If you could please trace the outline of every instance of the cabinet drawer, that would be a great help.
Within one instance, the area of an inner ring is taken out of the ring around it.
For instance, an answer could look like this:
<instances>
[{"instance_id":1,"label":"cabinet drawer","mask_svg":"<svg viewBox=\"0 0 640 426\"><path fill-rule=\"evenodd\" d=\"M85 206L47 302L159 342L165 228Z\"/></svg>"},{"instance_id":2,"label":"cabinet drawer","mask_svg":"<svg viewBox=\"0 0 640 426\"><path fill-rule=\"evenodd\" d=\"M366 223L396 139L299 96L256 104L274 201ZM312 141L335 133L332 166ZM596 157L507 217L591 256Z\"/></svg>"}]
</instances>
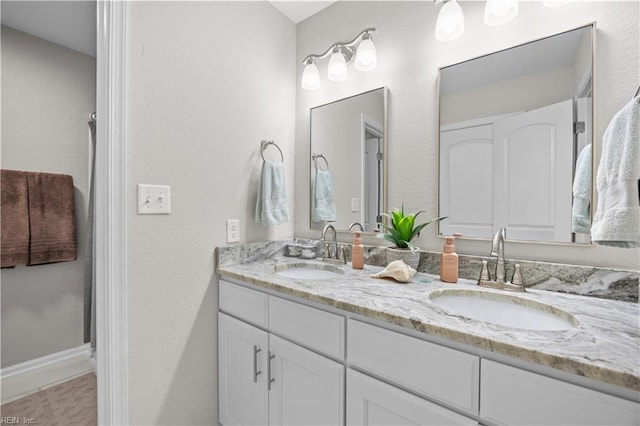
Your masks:
<instances>
[{"instance_id":1,"label":"cabinet drawer","mask_svg":"<svg viewBox=\"0 0 640 426\"><path fill-rule=\"evenodd\" d=\"M352 364L394 383L434 399L459 408L477 416L479 401L479 358L475 356L354 320L348 320L348 361Z\"/></svg>"},{"instance_id":2,"label":"cabinet drawer","mask_svg":"<svg viewBox=\"0 0 640 426\"><path fill-rule=\"evenodd\" d=\"M278 334L304 346L311 348L330 356L344 360L344 348L345 318L340 316L276 297L269 296L269 328L271 332Z\"/></svg>"},{"instance_id":3,"label":"cabinet drawer","mask_svg":"<svg viewBox=\"0 0 640 426\"><path fill-rule=\"evenodd\" d=\"M461 415L404 391L353 370L349 369L347 373L347 425L441 425L478 425L476 421Z\"/></svg>"},{"instance_id":4,"label":"cabinet drawer","mask_svg":"<svg viewBox=\"0 0 640 426\"><path fill-rule=\"evenodd\" d=\"M219 282L219 304L220 310L251 323L267 329L268 321L268 295L263 293L221 280Z\"/></svg>"},{"instance_id":5,"label":"cabinet drawer","mask_svg":"<svg viewBox=\"0 0 640 426\"><path fill-rule=\"evenodd\" d=\"M482 359L481 389L482 395L480 416L498 424L525 425L640 425L640 406L636 403L547 377L491 361Z\"/></svg>"}]
</instances>

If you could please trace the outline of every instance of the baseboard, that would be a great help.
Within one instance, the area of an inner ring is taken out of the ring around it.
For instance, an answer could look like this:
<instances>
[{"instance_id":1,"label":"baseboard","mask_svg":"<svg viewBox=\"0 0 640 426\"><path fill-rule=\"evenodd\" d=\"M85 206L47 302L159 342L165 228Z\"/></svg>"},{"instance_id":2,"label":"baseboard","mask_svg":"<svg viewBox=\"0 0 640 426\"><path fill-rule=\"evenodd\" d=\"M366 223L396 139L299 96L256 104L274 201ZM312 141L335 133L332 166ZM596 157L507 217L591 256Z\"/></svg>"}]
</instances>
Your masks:
<instances>
[{"instance_id":1,"label":"baseboard","mask_svg":"<svg viewBox=\"0 0 640 426\"><path fill-rule=\"evenodd\" d=\"M91 360L91 349L89 343L77 347L51 354L1 369L0 374L2 404L15 400L45 388L95 370Z\"/></svg>"}]
</instances>

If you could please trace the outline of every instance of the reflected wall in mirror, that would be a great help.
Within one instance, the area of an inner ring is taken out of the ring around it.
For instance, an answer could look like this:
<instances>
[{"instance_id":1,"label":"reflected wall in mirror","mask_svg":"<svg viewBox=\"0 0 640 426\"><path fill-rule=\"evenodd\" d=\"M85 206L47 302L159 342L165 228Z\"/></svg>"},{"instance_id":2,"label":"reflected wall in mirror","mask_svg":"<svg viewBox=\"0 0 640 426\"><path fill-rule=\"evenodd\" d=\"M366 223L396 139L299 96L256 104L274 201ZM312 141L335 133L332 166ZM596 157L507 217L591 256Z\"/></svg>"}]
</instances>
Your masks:
<instances>
[{"instance_id":1,"label":"reflected wall in mirror","mask_svg":"<svg viewBox=\"0 0 640 426\"><path fill-rule=\"evenodd\" d=\"M384 154L386 150L386 135L384 126L386 119L386 88L380 88L311 109L310 126L310 139L311 143L310 172L311 193L310 206L310 229L320 229L329 222L339 231L346 231L355 221L361 224L366 232L376 232L382 213L386 210Z\"/></svg>"},{"instance_id":2,"label":"reflected wall in mirror","mask_svg":"<svg viewBox=\"0 0 640 426\"><path fill-rule=\"evenodd\" d=\"M592 208L592 147L593 121L592 117L593 45L594 26L590 25L444 68L440 72L439 215L449 217L439 224L439 233L447 236L459 231L466 237L489 238L500 228L507 227L507 237L512 240L575 243L588 243Z\"/></svg>"}]
</instances>

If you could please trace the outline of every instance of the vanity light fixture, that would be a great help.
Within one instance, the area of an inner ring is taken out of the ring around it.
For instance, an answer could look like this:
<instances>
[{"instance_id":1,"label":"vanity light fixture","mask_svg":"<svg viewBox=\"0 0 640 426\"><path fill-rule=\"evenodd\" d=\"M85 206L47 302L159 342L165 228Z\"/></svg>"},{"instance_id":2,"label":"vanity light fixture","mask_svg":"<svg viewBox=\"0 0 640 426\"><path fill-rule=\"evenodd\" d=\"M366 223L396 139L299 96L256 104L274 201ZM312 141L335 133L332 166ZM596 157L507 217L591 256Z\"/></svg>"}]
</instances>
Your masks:
<instances>
[{"instance_id":1,"label":"vanity light fixture","mask_svg":"<svg viewBox=\"0 0 640 426\"><path fill-rule=\"evenodd\" d=\"M464 32L464 17L462 9L456 0L435 0L436 6L442 4L436 23L435 34L436 39L440 41L451 41L460 37Z\"/></svg>"},{"instance_id":2,"label":"vanity light fixture","mask_svg":"<svg viewBox=\"0 0 640 426\"><path fill-rule=\"evenodd\" d=\"M484 13L484 24L491 26L496 26L504 24L512 20L518 15L519 9L519 0L487 0Z\"/></svg>"},{"instance_id":3,"label":"vanity light fixture","mask_svg":"<svg viewBox=\"0 0 640 426\"><path fill-rule=\"evenodd\" d=\"M303 89L310 90L315 90L320 88L320 77L318 69L316 65L316 60L325 58L330 55L327 72L328 79L332 81L344 81L348 76L348 65L355 60L355 68L361 71L369 71L374 69L377 65L377 55L375 46L373 42L371 33L375 32L377 28L368 28L360 32L352 41L345 43L340 42L332 44L323 54L311 54L304 58L303 62L305 66L303 71L301 85Z\"/></svg>"}]
</instances>

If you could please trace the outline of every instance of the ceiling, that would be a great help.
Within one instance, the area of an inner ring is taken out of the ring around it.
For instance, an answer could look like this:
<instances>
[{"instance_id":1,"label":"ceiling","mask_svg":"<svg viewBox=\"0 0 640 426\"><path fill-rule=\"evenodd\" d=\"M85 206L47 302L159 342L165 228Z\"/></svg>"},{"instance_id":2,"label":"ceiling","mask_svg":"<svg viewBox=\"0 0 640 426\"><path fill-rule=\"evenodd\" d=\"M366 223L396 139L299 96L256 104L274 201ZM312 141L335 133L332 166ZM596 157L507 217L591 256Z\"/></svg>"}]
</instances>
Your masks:
<instances>
[{"instance_id":1,"label":"ceiling","mask_svg":"<svg viewBox=\"0 0 640 426\"><path fill-rule=\"evenodd\" d=\"M1 20L2 24L18 30L94 57L96 56L96 1L7 1L3 0L1 6Z\"/></svg>"},{"instance_id":2,"label":"ceiling","mask_svg":"<svg viewBox=\"0 0 640 426\"><path fill-rule=\"evenodd\" d=\"M96 56L96 1L30 1L24 0L10 1L2 0L1 5L1 20L2 24L21 31L91 56ZM270 3L296 24L315 14L334 3L336 1L318 1L312 0L276 1L270 1Z\"/></svg>"},{"instance_id":3,"label":"ceiling","mask_svg":"<svg viewBox=\"0 0 640 426\"><path fill-rule=\"evenodd\" d=\"M271 4L279 10L293 22L296 24L324 9L334 3L336 2L334 1L297 0L299 1L270 1Z\"/></svg>"}]
</instances>

